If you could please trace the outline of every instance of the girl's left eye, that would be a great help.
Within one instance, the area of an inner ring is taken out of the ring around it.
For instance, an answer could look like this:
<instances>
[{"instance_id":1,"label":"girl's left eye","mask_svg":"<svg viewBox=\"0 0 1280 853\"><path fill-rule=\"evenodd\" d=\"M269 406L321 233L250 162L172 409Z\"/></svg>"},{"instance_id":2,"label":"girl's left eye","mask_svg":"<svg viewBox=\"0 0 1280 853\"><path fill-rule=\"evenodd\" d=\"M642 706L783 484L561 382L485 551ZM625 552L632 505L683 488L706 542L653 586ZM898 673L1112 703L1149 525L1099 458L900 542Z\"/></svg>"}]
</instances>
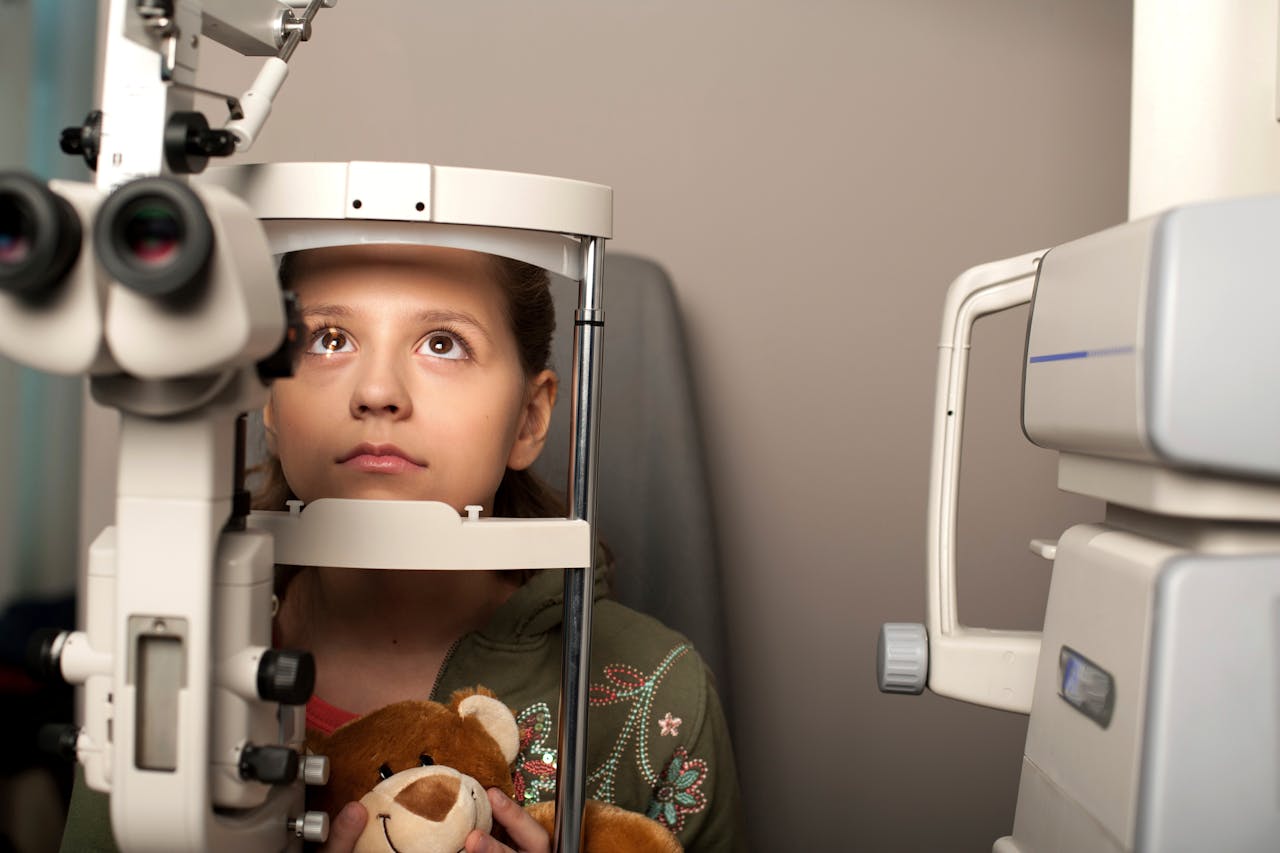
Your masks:
<instances>
[{"instance_id":1,"label":"girl's left eye","mask_svg":"<svg viewBox=\"0 0 1280 853\"><path fill-rule=\"evenodd\" d=\"M455 334L445 331L436 331L427 335L419 349L420 354L451 360L462 360L469 357L464 342Z\"/></svg>"}]
</instances>

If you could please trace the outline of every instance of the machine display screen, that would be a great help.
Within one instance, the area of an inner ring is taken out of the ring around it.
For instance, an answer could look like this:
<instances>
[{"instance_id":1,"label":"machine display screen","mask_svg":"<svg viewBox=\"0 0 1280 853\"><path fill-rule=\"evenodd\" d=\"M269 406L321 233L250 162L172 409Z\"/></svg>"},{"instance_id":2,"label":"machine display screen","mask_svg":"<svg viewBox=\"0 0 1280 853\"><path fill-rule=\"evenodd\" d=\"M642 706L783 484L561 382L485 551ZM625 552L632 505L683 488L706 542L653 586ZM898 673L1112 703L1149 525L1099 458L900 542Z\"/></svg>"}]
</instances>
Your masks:
<instances>
[{"instance_id":1,"label":"machine display screen","mask_svg":"<svg viewBox=\"0 0 1280 853\"><path fill-rule=\"evenodd\" d=\"M1069 647L1062 646L1059 657L1060 695L1066 702L1105 729L1110 723L1114 707L1114 681L1111 675L1091 661Z\"/></svg>"}]
</instances>

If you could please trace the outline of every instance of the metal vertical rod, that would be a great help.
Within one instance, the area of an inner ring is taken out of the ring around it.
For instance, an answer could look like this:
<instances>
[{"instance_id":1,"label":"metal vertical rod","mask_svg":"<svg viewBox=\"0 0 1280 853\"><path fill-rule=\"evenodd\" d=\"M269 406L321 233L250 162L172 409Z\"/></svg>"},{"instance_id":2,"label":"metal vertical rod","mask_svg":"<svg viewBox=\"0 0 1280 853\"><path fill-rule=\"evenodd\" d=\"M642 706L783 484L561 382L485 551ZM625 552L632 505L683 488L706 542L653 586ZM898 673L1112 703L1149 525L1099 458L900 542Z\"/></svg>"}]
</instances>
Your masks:
<instances>
[{"instance_id":1,"label":"metal vertical rod","mask_svg":"<svg viewBox=\"0 0 1280 853\"><path fill-rule=\"evenodd\" d=\"M604 238L584 236L582 244L582 277L579 288L579 306L575 316L572 423L573 451L570 458L569 483L572 502L571 516L592 523L592 548L588 567L565 571L564 638L558 734L559 756L553 850L557 853L579 853L586 779L587 707L593 582L595 557L595 473L604 313L602 309Z\"/></svg>"}]
</instances>

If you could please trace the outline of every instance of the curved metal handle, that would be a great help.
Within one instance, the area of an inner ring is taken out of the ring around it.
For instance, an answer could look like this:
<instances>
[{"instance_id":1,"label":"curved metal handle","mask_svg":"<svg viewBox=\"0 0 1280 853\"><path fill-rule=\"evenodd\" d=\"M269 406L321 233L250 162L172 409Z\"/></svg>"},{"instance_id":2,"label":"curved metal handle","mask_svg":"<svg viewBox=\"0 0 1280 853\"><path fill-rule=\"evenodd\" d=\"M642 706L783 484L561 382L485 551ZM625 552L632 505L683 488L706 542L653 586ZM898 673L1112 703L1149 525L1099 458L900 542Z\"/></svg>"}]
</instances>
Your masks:
<instances>
[{"instance_id":1,"label":"curved metal handle","mask_svg":"<svg viewBox=\"0 0 1280 853\"><path fill-rule=\"evenodd\" d=\"M965 627L958 623L955 576L955 540L961 443L970 342L973 325L978 318L1028 303L1043 250L971 268L952 281L944 307L936 391L928 515L927 593L927 625L930 653L928 687L938 694L1005 710L1029 713L1040 646L1040 633Z\"/></svg>"}]
</instances>

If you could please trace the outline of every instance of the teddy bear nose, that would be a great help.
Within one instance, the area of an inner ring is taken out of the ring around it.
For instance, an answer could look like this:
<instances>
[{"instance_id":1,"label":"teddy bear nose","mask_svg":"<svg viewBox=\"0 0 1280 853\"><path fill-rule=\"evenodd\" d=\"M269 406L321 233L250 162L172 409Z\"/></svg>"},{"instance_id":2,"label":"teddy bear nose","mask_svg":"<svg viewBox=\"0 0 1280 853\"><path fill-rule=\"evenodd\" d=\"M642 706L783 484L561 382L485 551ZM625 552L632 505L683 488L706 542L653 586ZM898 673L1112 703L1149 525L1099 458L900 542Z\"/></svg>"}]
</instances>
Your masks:
<instances>
[{"instance_id":1,"label":"teddy bear nose","mask_svg":"<svg viewBox=\"0 0 1280 853\"><path fill-rule=\"evenodd\" d=\"M395 796L395 802L423 818L436 822L443 821L458 800L461 784L460 778L452 776L428 775L411 783Z\"/></svg>"}]
</instances>

